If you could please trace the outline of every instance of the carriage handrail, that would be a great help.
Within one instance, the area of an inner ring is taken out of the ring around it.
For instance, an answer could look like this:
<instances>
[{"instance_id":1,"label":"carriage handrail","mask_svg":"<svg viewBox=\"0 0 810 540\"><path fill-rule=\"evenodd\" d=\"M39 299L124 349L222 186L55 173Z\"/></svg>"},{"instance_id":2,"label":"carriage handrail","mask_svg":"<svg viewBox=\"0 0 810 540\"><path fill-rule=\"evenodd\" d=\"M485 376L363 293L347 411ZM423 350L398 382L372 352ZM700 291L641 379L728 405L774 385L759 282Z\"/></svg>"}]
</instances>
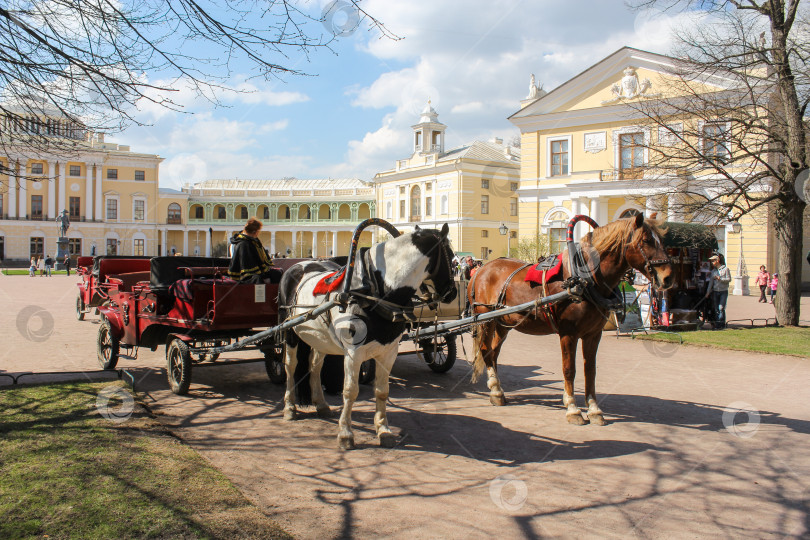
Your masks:
<instances>
[{"instance_id":1,"label":"carriage handrail","mask_svg":"<svg viewBox=\"0 0 810 540\"><path fill-rule=\"evenodd\" d=\"M579 295L569 290L565 290L560 292L525 303L463 318L455 321L451 321L424 328L418 328L410 332L405 336L409 339L414 339L418 336L423 335L444 333L451 330L474 325L488 320L502 317L510 314L522 312L552 304L557 303L572 297L577 298Z\"/></svg>"},{"instance_id":2,"label":"carriage handrail","mask_svg":"<svg viewBox=\"0 0 810 540\"><path fill-rule=\"evenodd\" d=\"M357 246L360 236L364 229L372 225L376 225L386 230L395 238L401 235L400 231L386 220L379 218L368 218L360 223L356 228L353 234L351 242L347 265L344 278L342 297L344 304L347 299L350 290L356 258Z\"/></svg>"},{"instance_id":3,"label":"carriage handrail","mask_svg":"<svg viewBox=\"0 0 810 540\"><path fill-rule=\"evenodd\" d=\"M259 332L244 339L225 346L209 348L205 347L199 348L190 348L190 352L203 352L217 354L239 350L258 342L274 336L279 333L304 322L312 319L340 304L338 300L330 300L313 309L295 317L289 319L278 325Z\"/></svg>"}]
</instances>

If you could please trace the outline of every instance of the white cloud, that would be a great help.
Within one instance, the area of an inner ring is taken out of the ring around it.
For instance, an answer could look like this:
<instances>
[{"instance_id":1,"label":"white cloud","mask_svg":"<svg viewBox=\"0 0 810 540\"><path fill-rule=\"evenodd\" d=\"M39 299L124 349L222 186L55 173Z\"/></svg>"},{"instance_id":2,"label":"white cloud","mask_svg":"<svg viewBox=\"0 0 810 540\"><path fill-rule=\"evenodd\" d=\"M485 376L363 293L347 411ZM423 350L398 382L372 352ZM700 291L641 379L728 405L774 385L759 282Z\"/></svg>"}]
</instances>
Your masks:
<instances>
[{"instance_id":1,"label":"white cloud","mask_svg":"<svg viewBox=\"0 0 810 540\"><path fill-rule=\"evenodd\" d=\"M223 94L223 99L226 101L255 105L276 106L283 106L298 103L306 102L310 100L309 96L300 92L283 91L278 92L268 89L262 89L251 83L244 82L230 87L231 90Z\"/></svg>"},{"instance_id":2,"label":"white cloud","mask_svg":"<svg viewBox=\"0 0 810 540\"><path fill-rule=\"evenodd\" d=\"M484 107L483 103L479 101L474 101L460 104L453 106L450 112L456 114L462 114L481 111Z\"/></svg>"}]
</instances>

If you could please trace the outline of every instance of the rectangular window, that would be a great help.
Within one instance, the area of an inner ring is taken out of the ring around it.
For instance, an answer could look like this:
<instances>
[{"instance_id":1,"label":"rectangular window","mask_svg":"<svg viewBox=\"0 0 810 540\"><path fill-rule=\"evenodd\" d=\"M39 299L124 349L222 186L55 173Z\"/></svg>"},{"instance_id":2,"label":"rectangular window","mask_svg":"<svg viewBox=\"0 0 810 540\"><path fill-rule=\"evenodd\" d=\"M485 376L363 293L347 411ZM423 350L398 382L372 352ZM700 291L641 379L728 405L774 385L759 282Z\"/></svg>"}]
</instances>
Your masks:
<instances>
[{"instance_id":1,"label":"rectangular window","mask_svg":"<svg viewBox=\"0 0 810 540\"><path fill-rule=\"evenodd\" d=\"M81 167L78 165L70 165L69 168L69 176L74 177L82 176L81 175Z\"/></svg>"},{"instance_id":2,"label":"rectangular window","mask_svg":"<svg viewBox=\"0 0 810 540\"><path fill-rule=\"evenodd\" d=\"M118 241L115 239L106 239L106 255L118 255Z\"/></svg>"},{"instance_id":3,"label":"rectangular window","mask_svg":"<svg viewBox=\"0 0 810 540\"><path fill-rule=\"evenodd\" d=\"M107 169L107 174L106 178L109 179L117 179L118 177L118 173L117 169Z\"/></svg>"},{"instance_id":4,"label":"rectangular window","mask_svg":"<svg viewBox=\"0 0 810 540\"><path fill-rule=\"evenodd\" d=\"M481 181L481 185L482 189L489 189L490 185L490 183L489 179L482 179Z\"/></svg>"},{"instance_id":5,"label":"rectangular window","mask_svg":"<svg viewBox=\"0 0 810 540\"><path fill-rule=\"evenodd\" d=\"M71 238L68 242L68 248L70 256L81 256L81 238Z\"/></svg>"},{"instance_id":6,"label":"rectangular window","mask_svg":"<svg viewBox=\"0 0 810 540\"><path fill-rule=\"evenodd\" d=\"M566 140L551 141L551 176L567 175L569 171L569 156L568 141Z\"/></svg>"},{"instance_id":7,"label":"rectangular window","mask_svg":"<svg viewBox=\"0 0 810 540\"><path fill-rule=\"evenodd\" d=\"M80 197L71 196L69 199L69 216L71 220L79 220L81 216L80 207Z\"/></svg>"},{"instance_id":8,"label":"rectangular window","mask_svg":"<svg viewBox=\"0 0 810 540\"><path fill-rule=\"evenodd\" d=\"M44 253L44 238L40 237L30 237L30 257L41 257Z\"/></svg>"},{"instance_id":9,"label":"rectangular window","mask_svg":"<svg viewBox=\"0 0 810 540\"><path fill-rule=\"evenodd\" d=\"M135 170L135 181L145 181L145 171L141 170Z\"/></svg>"},{"instance_id":10,"label":"rectangular window","mask_svg":"<svg viewBox=\"0 0 810 540\"><path fill-rule=\"evenodd\" d=\"M484 214L488 214L489 212L489 196L487 195L482 195L481 198L481 213Z\"/></svg>"},{"instance_id":11,"label":"rectangular window","mask_svg":"<svg viewBox=\"0 0 810 540\"><path fill-rule=\"evenodd\" d=\"M106 220L118 220L117 213L117 199L107 199L106 206Z\"/></svg>"},{"instance_id":12,"label":"rectangular window","mask_svg":"<svg viewBox=\"0 0 810 540\"><path fill-rule=\"evenodd\" d=\"M485 246L481 248L481 259L488 259L489 251L488 247Z\"/></svg>"},{"instance_id":13,"label":"rectangular window","mask_svg":"<svg viewBox=\"0 0 810 540\"><path fill-rule=\"evenodd\" d=\"M134 250L133 255L137 256L141 256L145 255L145 243L144 239L134 239L134 246L133 244Z\"/></svg>"},{"instance_id":14,"label":"rectangular window","mask_svg":"<svg viewBox=\"0 0 810 540\"><path fill-rule=\"evenodd\" d=\"M510 191L515 192L518 190L518 182L510 182Z\"/></svg>"},{"instance_id":15,"label":"rectangular window","mask_svg":"<svg viewBox=\"0 0 810 540\"><path fill-rule=\"evenodd\" d=\"M513 216L517 216L518 214L518 199L516 198L511 198L510 201L510 215Z\"/></svg>"},{"instance_id":16,"label":"rectangular window","mask_svg":"<svg viewBox=\"0 0 810 540\"><path fill-rule=\"evenodd\" d=\"M393 219L392 208L392 203L393 202L389 201L386 204L386 218L389 219Z\"/></svg>"},{"instance_id":17,"label":"rectangular window","mask_svg":"<svg viewBox=\"0 0 810 540\"><path fill-rule=\"evenodd\" d=\"M513 239L517 238L517 231L510 231L509 234L509 238Z\"/></svg>"},{"instance_id":18,"label":"rectangular window","mask_svg":"<svg viewBox=\"0 0 810 540\"><path fill-rule=\"evenodd\" d=\"M145 206L145 202L142 200L135 200L133 207L133 216L134 220L144 220Z\"/></svg>"},{"instance_id":19,"label":"rectangular window","mask_svg":"<svg viewBox=\"0 0 810 540\"><path fill-rule=\"evenodd\" d=\"M723 163L729 158L727 123L714 123L712 124L705 124L702 131L703 139L703 151L708 160L712 162Z\"/></svg>"},{"instance_id":20,"label":"rectangular window","mask_svg":"<svg viewBox=\"0 0 810 540\"><path fill-rule=\"evenodd\" d=\"M561 253L566 246L565 237L566 239L566 227L560 228L549 228L549 243L550 253L554 254Z\"/></svg>"},{"instance_id":21,"label":"rectangular window","mask_svg":"<svg viewBox=\"0 0 810 540\"><path fill-rule=\"evenodd\" d=\"M619 138L620 152L620 178L625 179L640 178L642 175L642 169L644 165L644 134L640 132L634 133L621 134Z\"/></svg>"},{"instance_id":22,"label":"rectangular window","mask_svg":"<svg viewBox=\"0 0 810 540\"><path fill-rule=\"evenodd\" d=\"M405 219L405 202L404 200L400 200L400 219Z\"/></svg>"},{"instance_id":23,"label":"rectangular window","mask_svg":"<svg viewBox=\"0 0 810 540\"><path fill-rule=\"evenodd\" d=\"M406 194L405 193L405 186L400 186L399 189L399 193L402 195Z\"/></svg>"},{"instance_id":24,"label":"rectangular window","mask_svg":"<svg viewBox=\"0 0 810 540\"><path fill-rule=\"evenodd\" d=\"M432 197L426 197L425 202L425 212L427 218L433 214L432 205ZM430 187L429 183L428 185L428 189Z\"/></svg>"},{"instance_id":25,"label":"rectangular window","mask_svg":"<svg viewBox=\"0 0 810 540\"><path fill-rule=\"evenodd\" d=\"M484 238L488 238L488 230L481 230L481 237Z\"/></svg>"},{"instance_id":26,"label":"rectangular window","mask_svg":"<svg viewBox=\"0 0 810 540\"><path fill-rule=\"evenodd\" d=\"M33 163L31 166L31 174L43 174L43 164L41 163Z\"/></svg>"},{"instance_id":27,"label":"rectangular window","mask_svg":"<svg viewBox=\"0 0 810 540\"><path fill-rule=\"evenodd\" d=\"M31 219L42 219L43 215L43 195L31 195Z\"/></svg>"}]
</instances>

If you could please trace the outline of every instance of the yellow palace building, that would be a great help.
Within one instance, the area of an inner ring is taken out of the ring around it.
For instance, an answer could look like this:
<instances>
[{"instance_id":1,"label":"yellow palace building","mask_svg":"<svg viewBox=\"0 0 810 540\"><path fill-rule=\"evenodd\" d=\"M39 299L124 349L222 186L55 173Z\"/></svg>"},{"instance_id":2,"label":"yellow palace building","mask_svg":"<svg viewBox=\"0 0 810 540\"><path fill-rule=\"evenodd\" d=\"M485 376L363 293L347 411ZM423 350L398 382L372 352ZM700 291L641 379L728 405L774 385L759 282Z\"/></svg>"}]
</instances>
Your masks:
<instances>
[{"instance_id":1,"label":"yellow palace building","mask_svg":"<svg viewBox=\"0 0 810 540\"><path fill-rule=\"evenodd\" d=\"M626 47L621 49L549 92L536 88L533 76L529 96L521 102L521 108L508 119L521 131L521 170L519 194L519 229L521 238L548 236L551 253L563 250L567 221L575 214L587 214L601 224L641 212L648 216L654 212L670 221L700 221L713 229L732 275L737 271L741 253L751 281L762 263L773 273L776 265L776 242L771 215L745 216L739 224L716 220L710 221L680 212L678 204L670 204L669 197L678 196L660 182L644 176L644 167L648 160L647 145L665 135L649 123L631 103L635 100L654 99L666 92L675 60L666 56ZM803 264L803 284L810 286L810 270ZM584 235L589 230L585 224L578 224L576 236ZM747 294L748 285L743 281L734 294ZM810 234L806 227L804 243L810 243Z\"/></svg>"},{"instance_id":2,"label":"yellow palace building","mask_svg":"<svg viewBox=\"0 0 810 540\"><path fill-rule=\"evenodd\" d=\"M502 139L496 138L489 141L476 141L453 149L445 149L445 133L447 126L438 121L438 115L429 102L413 127L413 142L411 155L397 161L393 169L376 173L375 178L378 214L401 230L411 230L417 225L426 228L439 228L445 223L449 224L449 236L455 252L486 260L507 255L508 248L516 246L518 230L518 199L517 192L520 173L520 149L504 144Z\"/></svg>"}]
</instances>

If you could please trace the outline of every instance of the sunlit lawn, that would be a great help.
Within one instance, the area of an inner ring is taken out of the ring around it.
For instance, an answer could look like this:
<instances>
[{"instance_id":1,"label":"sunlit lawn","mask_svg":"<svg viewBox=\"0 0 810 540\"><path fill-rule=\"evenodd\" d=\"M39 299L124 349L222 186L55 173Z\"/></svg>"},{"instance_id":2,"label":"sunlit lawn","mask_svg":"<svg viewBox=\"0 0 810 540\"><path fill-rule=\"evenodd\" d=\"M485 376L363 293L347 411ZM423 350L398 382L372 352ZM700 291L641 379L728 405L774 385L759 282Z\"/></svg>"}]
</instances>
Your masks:
<instances>
[{"instance_id":1,"label":"sunlit lawn","mask_svg":"<svg viewBox=\"0 0 810 540\"><path fill-rule=\"evenodd\" d=\"M736 350L810 357L810 327L759 327L755 328L729 329L713 331L703 331L681 332L684 344L713 347ZM678 335L663 333L638 336L639 339L650 339L678 341Z\"/></svg>"}]
</instances>

